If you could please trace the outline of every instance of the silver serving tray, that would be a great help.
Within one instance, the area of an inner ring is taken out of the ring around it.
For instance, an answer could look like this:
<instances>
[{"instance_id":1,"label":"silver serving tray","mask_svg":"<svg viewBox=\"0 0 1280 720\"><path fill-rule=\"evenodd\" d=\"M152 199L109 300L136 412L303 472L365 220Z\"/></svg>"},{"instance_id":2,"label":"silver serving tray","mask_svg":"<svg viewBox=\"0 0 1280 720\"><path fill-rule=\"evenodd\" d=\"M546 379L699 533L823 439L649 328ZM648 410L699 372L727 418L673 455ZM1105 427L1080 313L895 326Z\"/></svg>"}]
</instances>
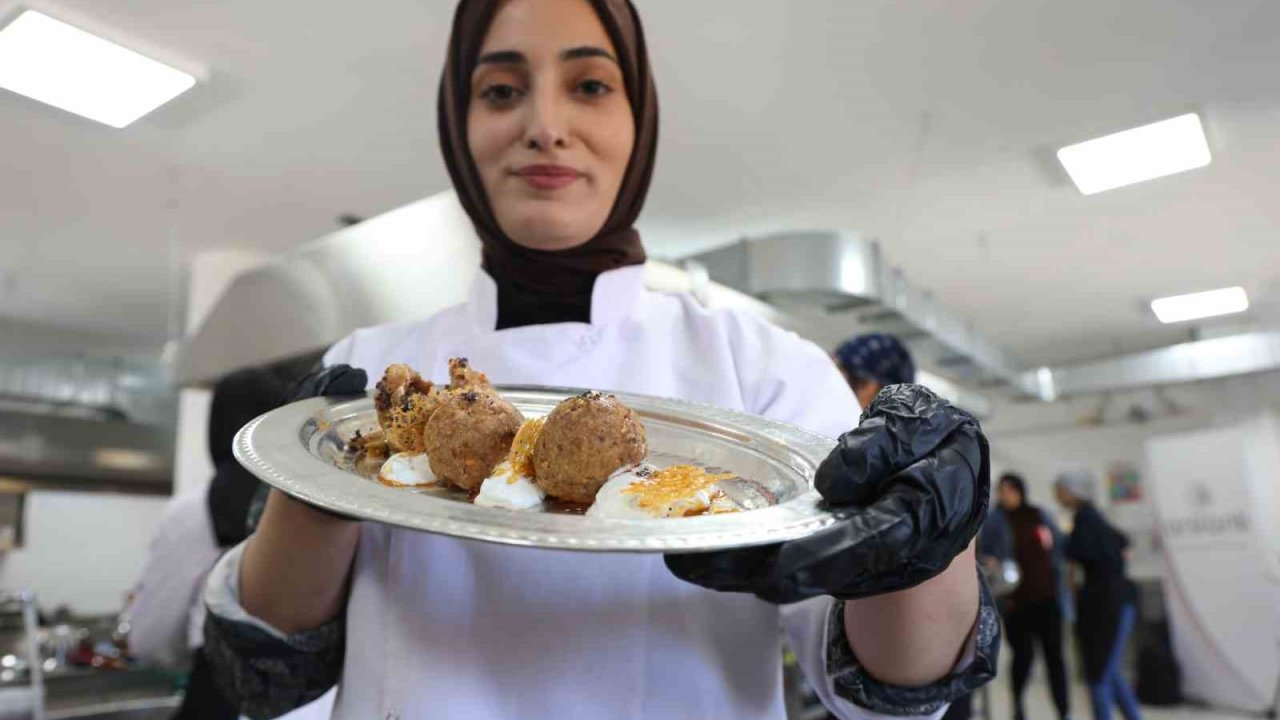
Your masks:
<instances>
[{"instance_id":1,"label":"silver serving tray","mask_svg":"<svg viewBox=\"0 0 1280 720\"><path fill-rule=\"evenodd\" d=\"M240 430L233 445L236 459L257 477L293 497L334 512L364 520L468 539L521 546L584 551L688 553L765 544L811 535L833 525L834 519L811 486L815 471L834 445L834 440L770 419L688 402L616 393L622 401L638 413L646 427L651 463L663 467L683 462L734 473L768 492L747 492L742 502L760 507L736 513L671 519L613 520L559 512L524 512L474 506L463 493L440 488L422 489L384 487L371 472L356 469L344 448L357 431L368 432L378 428L372 397L338 401L318 397L291 404L259 417ZM523 386L499 388L503 396L529 418L548 414L560 401L582 390ZM759 501L765 495L777 504Z\"/></svg>"}]
</instances>

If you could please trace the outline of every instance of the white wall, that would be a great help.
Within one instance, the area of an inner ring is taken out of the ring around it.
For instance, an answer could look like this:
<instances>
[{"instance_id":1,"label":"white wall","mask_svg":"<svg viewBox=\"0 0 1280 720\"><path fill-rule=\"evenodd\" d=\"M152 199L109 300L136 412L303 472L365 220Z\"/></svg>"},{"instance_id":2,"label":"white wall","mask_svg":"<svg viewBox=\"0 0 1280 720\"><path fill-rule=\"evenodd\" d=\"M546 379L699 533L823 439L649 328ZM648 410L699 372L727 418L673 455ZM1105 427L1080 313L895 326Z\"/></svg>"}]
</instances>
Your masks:
<instances>
[{"instance_id":1,"label":"white wall","mask_svg":"<svg viewBox=\"0 0 1280 720\"><path fill-rule=\"evenodd\" d=\"M78 614L100 614L117 612L122 608L126 595L141 573L148 543L159 521L168 498L87 492L36 491L27 496L25 515L25 543L23 548L0 554L0 588L33 590L37 595L39 607L47 611L65 604Z\"/></svg>"}]
</instances>

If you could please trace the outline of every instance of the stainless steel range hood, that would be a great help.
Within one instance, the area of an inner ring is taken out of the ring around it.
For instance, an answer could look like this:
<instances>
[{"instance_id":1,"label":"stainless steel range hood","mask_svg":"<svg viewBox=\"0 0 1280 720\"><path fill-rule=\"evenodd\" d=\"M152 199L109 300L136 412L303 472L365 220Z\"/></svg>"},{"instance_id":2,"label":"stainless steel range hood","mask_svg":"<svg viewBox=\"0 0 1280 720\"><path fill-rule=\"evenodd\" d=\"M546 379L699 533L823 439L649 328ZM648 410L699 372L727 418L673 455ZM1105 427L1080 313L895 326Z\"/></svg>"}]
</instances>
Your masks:
<instances>
[{"instance_id":1,"label":"stainless steel range hood","mask_svg":"<svg viewBox=\"0 0 1280 720\"><path fill-rule=\"evenodd\" d=\"M890 269L883 261L878 245L853 233L822 230L789 232L746 238L728 246L686 258L685 267L704 268L712 279L775 305L787 313L803 318L821 337L813 339L828 347L853 334L884 331L906 339L925 365L939 369L963 383L978 384L1015 381L1023 368L1010 354L981 335L971 325L948 312L932 295L911 285L900 271Z\"/></svg>"},{"instance_id":2,"label":"stainless steel range hood","mask_svg":"<svg viewBox=\"0 0 1280 720\"><path fill-rule=\"evenodd\" d=\"M320 352L355 329L385 323L421 320L450 305L463 301L479 262L479 244L466 217L452 192L422 200L300 246L270 265L243 274L233 282L202 324L184 344L177 362L177 379L181 385L209 385L225 374L243 367L273 363Z\"/></svg>"},{"instance_id":3,"label":"stainless steel range hood","mask_svg":"<svg viewBox=\"0 0 1280 720\"><path fill-rule=\"evenodd\" d=\"M62 489L108 489L156 493L169 493L172 477L174 395L158 363L134 359L87 357L7 357L0 358L0 476L19 479L31 484Z\"/></svg>"},{"instance_id":4,"label":"stainless steel range hood","mask_svg":"<svg viewBox=\"0 0 1280 720\"><path fill-rule=\"evenodd\" d=\"M1208 380L1280 369L1280 332L1255 332L1188 343L1071 366L1029 369L938 303L931 294L911 285L900 272L886 267L876 244L854 234L823 230L787 232L743 239L734 244L687 258L684 265L781 309L798 331L828 348L854 333L887 332L905 339L922 362L969 386L1007 385L1016 397L1050 402L1059 398Z\"/></svg>"}]
</instances>

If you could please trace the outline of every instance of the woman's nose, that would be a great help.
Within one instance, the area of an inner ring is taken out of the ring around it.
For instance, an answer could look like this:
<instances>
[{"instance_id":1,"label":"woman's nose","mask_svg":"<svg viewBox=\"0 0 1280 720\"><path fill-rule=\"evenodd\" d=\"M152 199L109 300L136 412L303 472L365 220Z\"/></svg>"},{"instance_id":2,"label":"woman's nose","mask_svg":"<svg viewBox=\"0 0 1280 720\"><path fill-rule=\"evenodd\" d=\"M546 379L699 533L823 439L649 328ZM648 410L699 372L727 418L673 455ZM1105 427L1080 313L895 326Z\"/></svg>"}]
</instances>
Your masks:
<instances>
[{"instance_id":1,"label":"woman's nose","mask_svg":"<svg viewBox=\"0 0 1280 720\"><path fill-rule=\"evenodd\" d=\"M525 136L525 144L528 149L542 151L565 148L569 145L565 114L558 99L546 93L539 93L533 98L533 102L529 103L530 113Z\"/></svg>"}]
</instances>

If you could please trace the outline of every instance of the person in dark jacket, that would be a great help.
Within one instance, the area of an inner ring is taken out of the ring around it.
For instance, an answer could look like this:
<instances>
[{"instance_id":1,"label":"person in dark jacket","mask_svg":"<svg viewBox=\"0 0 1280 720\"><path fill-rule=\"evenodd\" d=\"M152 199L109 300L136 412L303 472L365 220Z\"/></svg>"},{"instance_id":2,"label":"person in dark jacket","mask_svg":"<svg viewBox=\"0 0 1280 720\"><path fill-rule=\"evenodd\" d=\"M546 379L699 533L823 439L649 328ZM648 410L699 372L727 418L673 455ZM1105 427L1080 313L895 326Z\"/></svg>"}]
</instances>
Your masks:
<instances>
[{"instance_id":1,"label":"person in dark jacket","mask_svg":"<svg viewBox=\"0 0 1280 720\"><path fill-rule=\"evenodd\" d=\"M1127 641L1136 621L1136 590L1126 575L1124 550L1129 546L1127 537L1107 522L1091 501L1094 484L1092 476L1084 470L1061 474L1054 485L1059 503L1074 514L1073 528L1065 547L1066 558L1082 567L1084 579L1077 596L1078 615L1076 630L1079 637L1085 673L1089 687L1095 720L1110 720L1112 704L1118 704L1126 720L1138 720L1141 716L1135 695L1121 672Z\"/></svg>"},{"instance_id":2,"label":"person in dark jacket","mask_svg":"<svg viewBox=\"0 0 1280 720\"><path fill-rule=\"evenodd\" d=\"M1006 632L1013 654L1011 686L1015 720L1025 719L1023 696L1034 658L1034 644L1038 642L1043 653L1055 707L1059 718L1068 718L1070 710L1067 674L1063 652L1063 621L1071 616L1070 600L1065 583L1062 536L1050 515L1042 509L1028 503L1025 481L1018 474L1006 473L998 482L998 501L1013 540L1014 557L1019 569L1019 584L1005 597L1003 606Z\"/></svg>"},{"instance_id":3,"label":"person in dark jacket","mask_svg":"<svg viewBox=\"0 0 1280 720\"><path fill-rule=\"evenodd\" d=\"M284 404L286 388L282 382L267 370L254 368L230 373L216 384L209 410L209 455L214 464L214 474L205 497L215 541L223 552L248 538L247 518L250 504L263 483L236 461L232 448L236 433L254 418ZM238 718L240 714L215 683L203 648L197 647L185 698L173 720L217 720Z\"/></svg>"},{"instance_id":4,"label":"person in dark jacket","mask_svg":"<svg viewBox=\"0 0 1280 720\"><path fill-rule=\"evenodd\" d=\"M204 645L202 629L205 614L201 594L208 573L222 553L247 538L246 518L253 496L262 483L235 461L232 444L241 426L285 402L285 386L268 370L250 369L232 372L217 383L212 396L208 428L208 448L215 473L209 485L174 496L167 506L150 545L147 560L125 614L130 624L129 647L132 656L152 667L191 671L183 702L172 720L236 720L241 714L214 684Z\"/></svg>"},{"instance_id":5,"label":"person in dark jacket","mask_svg":"<svg viewBox=\"0 0 1280 720\"><path fill-rule=\"evenodd\" d=\"M212 395L208 431L208 445L215 472L206 493L206 505L216 545L223 551L245 540L248 534L247 521L250 505L262 483L234 459L233 444L236 433L252 419L285 404L287 387L274 375L263 369L247 369L231 373L217 383ZM194 650L192 671L183 704L173 720L234 720L240 713L216 685L203 648Z\"/></svg>"}]
</instances>

